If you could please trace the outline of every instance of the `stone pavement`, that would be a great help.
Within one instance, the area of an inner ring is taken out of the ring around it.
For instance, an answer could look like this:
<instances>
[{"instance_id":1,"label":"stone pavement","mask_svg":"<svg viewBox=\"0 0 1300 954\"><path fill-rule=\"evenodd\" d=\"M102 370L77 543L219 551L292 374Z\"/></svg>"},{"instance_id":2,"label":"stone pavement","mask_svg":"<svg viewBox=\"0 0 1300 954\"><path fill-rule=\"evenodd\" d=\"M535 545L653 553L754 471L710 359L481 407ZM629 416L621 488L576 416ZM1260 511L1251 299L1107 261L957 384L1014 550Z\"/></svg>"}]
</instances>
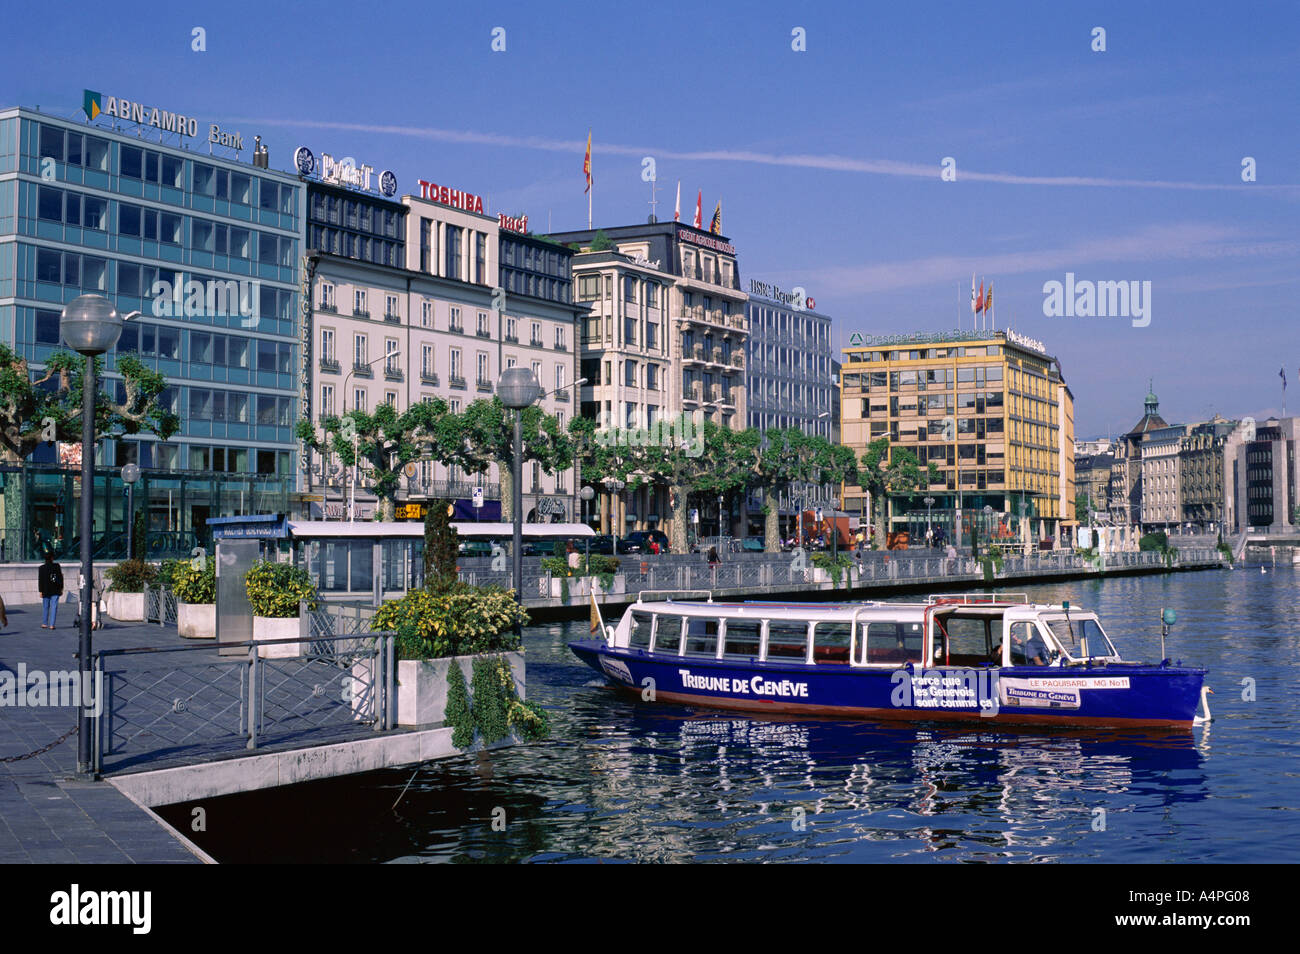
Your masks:
<instances>
[{"instance_id":1,"label":"stone pavement","mask_svg":"<svg viewBox=\"0 0 1300 954\"><path fill-rule=\"evenodd\" d=\"M194 863L200 860L150 814L108 783L75 780L78 735L74 733L44 754L21 761L0 761L0 863ZM0 674L0 679L13 679L21 664L30 672L75 670L78 632L72 625L76 613L61 605L58 630L41 630L39 604L10 607L8 625L0 630ZM76 726L76 706L19 707L7 703L0 706L0 760L43 748ZM144 645L142 639L156 640L156 645L178 640L174 630L111 623L93 634L96 649Z\"/></svg>"}]
</instances>

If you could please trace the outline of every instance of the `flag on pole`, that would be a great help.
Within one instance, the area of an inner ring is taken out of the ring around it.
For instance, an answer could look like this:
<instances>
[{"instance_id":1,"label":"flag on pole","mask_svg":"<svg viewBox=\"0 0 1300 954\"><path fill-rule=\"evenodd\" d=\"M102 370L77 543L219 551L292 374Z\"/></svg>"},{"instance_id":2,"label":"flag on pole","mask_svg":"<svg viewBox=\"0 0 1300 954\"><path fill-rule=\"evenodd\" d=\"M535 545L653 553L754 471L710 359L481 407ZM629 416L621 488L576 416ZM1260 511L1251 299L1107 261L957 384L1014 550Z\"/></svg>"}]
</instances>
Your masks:
<instances>
[{"instance_id":1,"label":"flag on pole","mask_svg":"<svg viewBox=\"0 0 1300 954\"><path fill-rule=\"evenodd\" d=\"M990 282L985 301L985 307L986 311L991 311L993 302L993 287L991 282Z\"/></svg>"},{"instance_id":2,"label":"flag on pole","mask_svg":"<svg viewBox=\"0 0 1300 954\"><path fill-rule=\"evenodd\" d=\"M1282 385L1284 391L1287 385L1287 381L1284 368L1281 368L1279 371L1282 381Z\"/></svg>"},{"instance_id":3,"label":"flag on pole","mask_svg":"<svg viewBox=\"0 0 1300 954\"><path fill-rule=\"evenodd\" d=\"M711 234L721 234L721 201L719 200L716 207L711 221L710 230Z\"/></svg>"},{"instance_id":4,"label":"flag on pole","mask_svg":"<svg viewBox=\"0 0 1300 954\"><path fill-rule=\"evenodd\" d=\"M675 222L680 221L680 180L678 180L677 187L676 201L674 219Z\"/></svg>"},{"instance_id":5,"label":"flag on pole","mask_svg":"<svg viewBox=\"0 0 1300 954\"><path fill-rule=\"evenodd\" d=\"M976 291L975 276L973 272L972 276L970 302L970 306L973 314L977 311L977 304Z\"/></svg>"},{"instance_id":6,"label":"flag on pole","mask_svg":"<svg viewBox=\"0 0 1300 954\"><path fill-rule=\"evenodd\" d=\"M981 279L978 297L976 303L975 311L978 313L983 311L985 307L984 292L983 280Z\"/></svg>"},{"instance_id":7,"label":"flag on pole","mask_svg":"<svg viewBox=\"0 0 1300 954\"><path fill-rule=\"evenodd\" d=\"M589 132L583 166L586 182L586 187L584 192L589 192L591 188L593 180L591 171L592 167L592 158L591 154L592 146L592 136L590 128Z\"/></svg>"},{"instance_id":8,"label":"flag on pole","mask_svg":"<svg viewBox=\"0 0 1300 954\"><path fill-rule=\"evenodd\" d=\"M695 228L700 229L702 226L702 189L697 194L697 204L693 224Z\"/></svg>"}]
</instances>

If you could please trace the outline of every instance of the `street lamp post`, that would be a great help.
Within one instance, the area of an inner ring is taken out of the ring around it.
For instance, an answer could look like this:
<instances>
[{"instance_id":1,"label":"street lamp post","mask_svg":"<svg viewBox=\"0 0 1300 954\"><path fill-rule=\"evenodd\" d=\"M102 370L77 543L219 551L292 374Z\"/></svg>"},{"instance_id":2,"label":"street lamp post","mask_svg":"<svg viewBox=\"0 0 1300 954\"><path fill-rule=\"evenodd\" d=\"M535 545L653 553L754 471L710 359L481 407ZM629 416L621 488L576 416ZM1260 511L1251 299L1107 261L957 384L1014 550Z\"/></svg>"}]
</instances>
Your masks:
<instances>
[{"instance_id":1,"label":"street lamp post","mask_svg":"<svg viewBox=\"0 0 1300 954\"><path fill-rule=\"evenodd\" d=\"M522 456L523 452L522 435L522 411L537 401L543 394L531 369L516 366L504 370L498 380L496 392L503 405L514 411L512 455L512 518L513 522L512 547L512 575L516 601L522 605Z\"/></svg>"},{"instance_id":2,"label":"street lamp post","mask_svg":"<svg viewBox=\"0 0 1300 954\"><path fill-rule=\"evenodd\" d=\"M931 509L935 499L931 496L927 496L923 499L927 507L927 546L931 546L933 542Z\"/></svg>"},{"instance_id":3,"label":"street lamp post","mask_svg":"<svg viewBox=\"0 0 1300 954\"><path fill-rule=\"evenodd\" d=\"M127 539L127 559L134 559L134 486L140 476L140 470L136 464L129 463L121 469L121 477L127 488L127 513L126 517Z\"/></svg>"},{"instance_id":4,"label":"street lamp post","mask_svg":"<svg viewBox=\"0 0 1300 954\"><path fill-rule=\"evenodd\" d=\"M96 389L95 358L113 348L121 333L123 318L105 297L97 295L82 295L64 307L60 320L61 339L86 358L83 382L80 524L80 548L82 581L79 648L78 655L82 678L89 678L92 647L91 632L93 593L93 486L94 478ZM84 697L79 716L78 775L87 776L92 774L91 701Z\"/></svg>"},{"instance_id":5,"label":"street lamp post","mask_svg":"<svg viewBox=\"0 0 1300 954\"><path fill-rule=\"evenodd\" d=\"M595 489L589 486L584 486L579 493L579 495L583 503L583 522L590 530L590 525L588 509L590 501L593 500L596 494ZM585 549L585 553L589 565L590 545L590 535L584 537Z\"/></svg>"},{"instance_id":6,"label":"street lamp post","mask_svg":"<svg viewBox=\"0 0 1300 954\"><path fill-rule=\"evenodd\" d=\"M348 521L353 522L355 513L355 492L358 475L359 434L354 427L353 436L353 459L352 472L349 492L348 515ZM401 350L399 349L393 352L382 355L368 362L358 364L354 361L353 367L344 377L343 398L345 404L348 398L347 390L350 377L361 367L369 368L380 361L387 361L401 355ZM354 403L353 410L357 410Z\"/></svg>"},{"instance_id":7,"label":"street lamp post","mask_svg":"<svg viewBox=\"0 0 1300 954\"><path fill-rule=\"evenodd\" d=\"M619 495L626 485L624 481L614 478L606 478L603 482L611 496L610 507L610 526L612 537L612 553L617 556L618 522L617 505L619 501Z\"/></svg>"}]
</instances>

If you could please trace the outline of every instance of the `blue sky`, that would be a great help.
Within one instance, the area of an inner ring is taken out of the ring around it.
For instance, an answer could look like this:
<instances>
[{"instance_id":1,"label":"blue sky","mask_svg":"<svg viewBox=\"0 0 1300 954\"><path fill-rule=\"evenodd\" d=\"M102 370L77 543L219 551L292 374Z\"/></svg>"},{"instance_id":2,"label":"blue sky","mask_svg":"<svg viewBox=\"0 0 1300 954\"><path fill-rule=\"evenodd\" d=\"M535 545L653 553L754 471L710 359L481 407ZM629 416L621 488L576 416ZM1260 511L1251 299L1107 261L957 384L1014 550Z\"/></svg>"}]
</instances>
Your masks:
<instances>
[{"instance_id":1,"label":"blue sky","mask_svg":"<svg viewBox=\"0 0 1300 954\"><path fill-rule=\"evenodd\" d=\"M109 6L51 3L8 11L0 102L74 115L84 86L221 122L268 142L273 167L287 168L297 144L396 171L403 193L422 178L486 195L490 212L527 213L534 230L580 228L587 222L580 161L588 127L594 129L595 225L641 222L650 211L641 157L656 157L661 218L670 217L678 178L686 219L703 189L706 221L720 196L724 231L737 245L742 276L802 286L835 321L838 345L852 332L889 334L970 326L970 273L994 281L997 323L1044 341L1062 359L1081 437L1126 429L1139 419L1149 376L1170 421L1277 413L1282 402L1278 366L1286 366L1292 414L1300 410L1300 56L1300 5L1045 3L847 5L735 4L229 4L189 13L170 5L122 3ZM1070 271L1079 279L1151 281L1151 324L1139 328L1126 318L1047 318L1042 285ZM942 158L956 159L957 181L940 181ZM190 50L193 27L206 30L206 53ZM1242 158L1256 160L1257 182L1241 181ZM506 52L491 51L493 28L505 28ZM793 28L806 30L806 53L791 50ZM1106 29L1106 52L1090 49L1097 26Z\"/></svg>"}]
</instances>

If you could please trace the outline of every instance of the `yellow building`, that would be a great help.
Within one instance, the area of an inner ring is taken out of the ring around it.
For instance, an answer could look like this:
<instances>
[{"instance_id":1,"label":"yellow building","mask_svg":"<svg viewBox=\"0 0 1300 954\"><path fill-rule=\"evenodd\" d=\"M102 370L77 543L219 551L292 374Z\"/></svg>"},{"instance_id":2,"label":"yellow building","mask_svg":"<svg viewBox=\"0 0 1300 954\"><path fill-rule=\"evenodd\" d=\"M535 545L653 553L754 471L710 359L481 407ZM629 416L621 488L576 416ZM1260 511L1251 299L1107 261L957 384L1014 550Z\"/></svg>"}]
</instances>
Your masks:
<instances>
[{"instance_id":1,"label":"yellow building","mask_svg":"<svg viewBox=\"0 0 1300 954\"><path fill-rule=\"evenodd\" d=\"M942 528L945 538L954 541L956 528L968 543L971 525L979 526L981 540L994 533L1021 543L1059 536L1063 517L1072 523L1072 475L1073 405L1058 362L1041 343L1013 332L958 331L877 338L855 334L844 351L841 394L841 442L861 456L872 441L888 436L892 446L909 448L923 465L935 464L940 480L913 495L889 500L887 530L910 532L912 544L923 543L927 527ZM842 497L846 511L867 513L867 495L861 487L844 486Z\"/></svg>"}]
</instances>

